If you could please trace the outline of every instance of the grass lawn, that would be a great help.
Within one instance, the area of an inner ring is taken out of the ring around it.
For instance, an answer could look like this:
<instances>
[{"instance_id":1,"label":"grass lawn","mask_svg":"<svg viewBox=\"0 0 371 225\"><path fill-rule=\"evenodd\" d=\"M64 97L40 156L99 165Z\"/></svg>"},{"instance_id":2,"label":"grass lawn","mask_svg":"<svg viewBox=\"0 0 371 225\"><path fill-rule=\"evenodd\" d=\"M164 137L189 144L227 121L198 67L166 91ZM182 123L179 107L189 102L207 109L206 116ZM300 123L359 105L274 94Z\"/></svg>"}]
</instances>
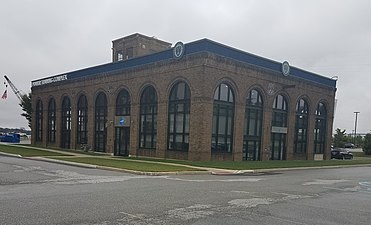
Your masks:
<instances>
[{"instance_id":1,"label":"grass lawn","mask_svg":"<svg viewBox=\"0 0 371 225\"><path fill-rule=\"evenodd\" d=\"M88 155L81 157L74 157L68 153L76 153L83 154L86 152L70 150L57 152L35 149L29 146L26 148L20 146L10 145L0 145L0 152L3 152L21 155L25 157L40 156L45 156L56 159L98 165L133 170L152 172L186 171L193 171L197 169L182 166L185 165L201 167L206 167L236 170L249 170L264 169L283 168L306 167L333 166L371 164L371 156L364 155L362 152L354 154L355 158L352 160L325 160L321 161L305 160L283 161L244 161L240 162L224 161L209 161L205 162L195 161L173 160L139 157L117 157L113 158L106 154L91 153L87 153ZM179 165L165 165L155 162L161 162L177 164ZM58 156L72 156L70 157L56 157ZM102 157L93 157L95 156L104 156Z\"/></svg>"},{"instance_id":2,"label":"grass lawn","mask_svg":"<svg viewBox=\"0 0 371 225\"><path fill-rule=\"evenodd\" d=\"M363 152L352 152L353 156L356 157L361 157L370 158L371 160L371 155L365 155L365 153Z\"/></svg>"},{"instance_id":3,"label":"grass lawn","mask_svg":"<svg viewBox=\"0 0 371 225\"><path fill-rule=\"evenodd\" d=\"M224 169L239 170L265 169L280 168L310 167L327 166L352 165L371 164L371 158L365 158L361 157L354 160L324 160L320 161L306 160L280 161L241 161L237 162L229 161L209 161L205 162L193 161L169 160L158 159L144 158L129 158L132 160L140 160L153 161L174 163L193 166L202 167L207 167Z\"/></svg>"},{"instance_id":4,"label":"grass lawn","mask_svg":"<svg viewBox=\"0 0 371 225\"><path fill-rule=\"evenodd\" d=\"M111 154L106 153L101 153L97 152L87 151L71 149L65 149L53 147L51 147L47 149L49 149L59 151L66 152L66 154L70 153L74 154L76 153L79 154L94 156L107 156ZM18 144L18 146L22 146L29 147L31 146L28 144Z\"/></svg>"},{"instance_id":5,"label":"grass lawn","mask_svg":"<svg viewBox=\"0 0 371 225\"><path fill-rule=\"evenodd\" d=\"M13 145L6 145L0 144L0 152L8 153L13 154L18 154L24 157L43 156L70 156L70 154L65 154L56 152L48 151L32 148L33 147L27 148L21 147Z\"/></svg>"},{"instance_id":6,"label":"grass lawn","mask_svg":"<svg viewBox=\"0 0 371 225\"><path fill-rule=\"evenodd\" d=\"M292 161L262 161L240 162L201 162L196 162L191 163L196 166L203 166L216 168L220 168L238 170L261 169L284 168L307 167L329 166L348 165L371 164L371 160L326 160L322 161L302 160L296 160Z\"/></svg>"},{"instance_id":7,"label":"grass lawn","mask_svg":"<svg viewBox=\"0 0 371 225\"><path fill-rule=\"evenodd\" d=\"M180 165L179 166L173 165L167 165L156 163L152 163L147 161L143 161L127 160L110 158L92 157L65 157L61 158L55 157L47 157L50 158L73 162L83 163L96 165L103 166L118 168L131 170L147 172L166 172L189 171L200 171L200 169L196 169L187 167Z\"/></svg>"}]
</instances>

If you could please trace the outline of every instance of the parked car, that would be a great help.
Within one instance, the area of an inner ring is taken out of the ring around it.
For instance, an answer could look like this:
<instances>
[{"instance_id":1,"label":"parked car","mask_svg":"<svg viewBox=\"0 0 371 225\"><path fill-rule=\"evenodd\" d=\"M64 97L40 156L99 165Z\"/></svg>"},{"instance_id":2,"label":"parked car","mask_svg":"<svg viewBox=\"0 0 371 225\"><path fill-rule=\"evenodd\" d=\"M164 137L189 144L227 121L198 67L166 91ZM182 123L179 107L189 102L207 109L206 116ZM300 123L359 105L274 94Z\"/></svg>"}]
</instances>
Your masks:
<instances>
[{"instance_id":1,"label":"parked car","mask_svg":"<svg viewBox=\"0 0 371 225\"><path fill-rule=\"evenodd\" d=\"M337 148L339 149L332 149L331 152L331 159L353 159L353 155L349 150L345 149Z\"/></svg>"},{"instance_id":2,"label":"parked car","mask_svg":"<svg viewBox=\"0 0 371 225\"><path fill-rule=\"evenodd\" d=\"M356 146L352 143L346 143L345 145L344 143L344 148L353 148Z\"/></svg>"}]
</instances>

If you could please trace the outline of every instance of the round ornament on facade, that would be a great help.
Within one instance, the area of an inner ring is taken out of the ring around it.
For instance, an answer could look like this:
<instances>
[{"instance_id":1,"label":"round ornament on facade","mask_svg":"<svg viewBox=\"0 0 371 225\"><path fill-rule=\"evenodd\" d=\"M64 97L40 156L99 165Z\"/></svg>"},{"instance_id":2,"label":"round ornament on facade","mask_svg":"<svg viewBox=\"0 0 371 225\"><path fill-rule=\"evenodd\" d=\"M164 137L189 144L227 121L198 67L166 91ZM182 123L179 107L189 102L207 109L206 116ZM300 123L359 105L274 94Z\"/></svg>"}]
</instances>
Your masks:
<instances>
[{"instance_id":1,"label":"round ornament on facade","mask_svg":"<svg viewBox=\"0 0 371 225\"><path fill-rule=\"evenodd\" d=\"M181 42L177 42L173 48L173 54L174 58L179 59L184 55L185 47L183 43Z\"/></svg>"},{"instance_id":2,"label":"round ornament on facade","mask_svg":"<svg viewBox=\"0 0 371 225\"><path fill-rule=\"evenodd\" d=\"M290 73L290 66L288 62L286 61L285 60L282 64L282 68L281 69L282 73L284 76L288 76Z\"/></svg>"}]
</instances>

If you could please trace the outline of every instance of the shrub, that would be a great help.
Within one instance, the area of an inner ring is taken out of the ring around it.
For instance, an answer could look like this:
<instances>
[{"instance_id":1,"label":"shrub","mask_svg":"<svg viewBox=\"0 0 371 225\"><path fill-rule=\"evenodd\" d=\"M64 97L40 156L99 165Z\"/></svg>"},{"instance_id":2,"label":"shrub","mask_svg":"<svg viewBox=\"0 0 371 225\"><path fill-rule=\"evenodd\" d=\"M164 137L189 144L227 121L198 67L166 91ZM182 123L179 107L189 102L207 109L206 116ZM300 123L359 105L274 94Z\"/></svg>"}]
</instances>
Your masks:
<instances>
[{"instance_id":1,"label":"shrub","mask_svg":"<svg viewBox=\"0 0 371 225\"><path fill-rule=\"evenodd\" d=\"M365 138L363 146L363 152L367 155L371 155L371 133L370 133L366 135Z\"/></svg>"}]
</instances>

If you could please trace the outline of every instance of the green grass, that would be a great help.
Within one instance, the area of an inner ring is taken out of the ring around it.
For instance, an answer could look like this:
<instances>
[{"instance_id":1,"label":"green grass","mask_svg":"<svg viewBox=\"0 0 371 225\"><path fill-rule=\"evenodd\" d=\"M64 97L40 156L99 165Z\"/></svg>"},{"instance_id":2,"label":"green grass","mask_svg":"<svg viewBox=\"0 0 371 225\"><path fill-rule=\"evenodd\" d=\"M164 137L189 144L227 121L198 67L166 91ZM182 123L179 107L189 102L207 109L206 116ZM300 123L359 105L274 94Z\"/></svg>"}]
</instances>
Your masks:
<instances>
[{"instance_id":1,"label":"green grass","mask_svg":"<svg viewBox=\"0 0 371 225\"><path fill-rule=\"evenodd\" d=\"M69 149L56 149L54 150L65 151L68 153L79 154L90 156L111 156L111 154L107 153L94 152L90 151L77 150Z\"/></svg>"},{"instance_id":2,"label":"green grass","mask_svg":"<svg viewBox=\"0 0 371 225\"><path fill-rule=\"evenodd\" d=\"M30 147L26 148L13 145L5 145L1 144L0 147L0 152L8 153L12 154L16 154L20 155L24 157L46 156L70 156L70 154L67 154L49 151L37 149Z\"/></svg>"},{"instance_id":3,"label":"green grass","mask_svg":"<svg viewBox=\"0 0 371 225\"><path fill-rule=\"evenodd\" d=\"M106 153L101 153L97 152L87 151L71 149L65 149L53 147L49 147L48 149L59 151L66 152L67 154L69 153L76 154L80 154L94 156L110 156L110 154ZM18 144L16 145L21 146L30 147L30 145L28 144Z\"/></svg>"},{"instance_id":4,"label":"green grass","mask_svg":"<svg viewBox=\"0 0 371 225\"><path fill-rule=\"evenodd\" d=\"M150 172L188 171L197 170L188 167L184 167L184 165L225 169L238 170L247 170L266 169L283 168L306 167L334 166L371 164L371 156L365 155L362 152L358 153L354 153L355 159L353 160L325 160L321 161L305 160L283 161L244 161L240 162L224 161L209 161L205 162L195 161L173 160L139 157L117 157L113 158L106 154L103 154L71 150L64 151L60 153L43 150L35 149L29 146L31 148L26 148L18 146L0 145L0 152L3 152L21 155L25 157L40 156L45 156L61 160L91 164L103 166L134 170ZM69 153L87 154L86 157L73 157ZM179 165L168 165L160 164L161 162L177 164ZM72 157L57 157L59 156L70 156ZM103 156L101 157L92 157L94 156Z\"/></svg>"},{"instance_id":5,"label":"green grass","mask_svg":"<svg viewBox=\"0 0 371 225\"><path fill-rule=\"evenodd\" d=\"M371 158L371 155L367 155L363 152L352 152L353 156L356 157L360 157Z\"/></svg>"},{"instance_id":6,"label":"green grass","mask_svg":"<svg viewBox=\"0 0 371 225\"><path fill-rule=\"evenodd\" d=\"M241 161L237 162L229 161L208 161L206 162L194 161L169 160L146 158L140 158L129 158L132 160L141 160L152 161L173 163L193 166L202 167L218 168L222 169L241 170L263 169L284 168L307 167L331 166L350 165L354 165L371 164L371 160L368 158L360 158L356 160L324 160L320 161L306 160L280 161Z\"/></svg>"},{"instance_id":7,"label":"green grass","mask_svg":"<svg viewBox=\"0 0 371 225\"><path fill-rule=\"evenodd\" d=\"M189 171L200 171L200 169L191 168L179 165L180 166L172 165L166 165L157 163L153 163L146 161L139 161L119 159L110 158L90 157L65 157L61 158L55 157L47 157L50 158L67 161L74 162L103 166L124 169L147 172L166 172Z\"/></svg>"},{"instance_id":8,"label":"green grass","mask_svg":"<svg viewBox=\"0 0 371 225\"><path fill-rule=\"evenodd\" d=\"M220 168L238 170L261 169L285 168L306 167L332 166L348 165L371 164L371 160L326 160L322 161L302 160L296 160L292 161L265 161L243 162L193 162L192 164L196 166L203 166L216 168Z\"/></svg>"}]
</instances>

